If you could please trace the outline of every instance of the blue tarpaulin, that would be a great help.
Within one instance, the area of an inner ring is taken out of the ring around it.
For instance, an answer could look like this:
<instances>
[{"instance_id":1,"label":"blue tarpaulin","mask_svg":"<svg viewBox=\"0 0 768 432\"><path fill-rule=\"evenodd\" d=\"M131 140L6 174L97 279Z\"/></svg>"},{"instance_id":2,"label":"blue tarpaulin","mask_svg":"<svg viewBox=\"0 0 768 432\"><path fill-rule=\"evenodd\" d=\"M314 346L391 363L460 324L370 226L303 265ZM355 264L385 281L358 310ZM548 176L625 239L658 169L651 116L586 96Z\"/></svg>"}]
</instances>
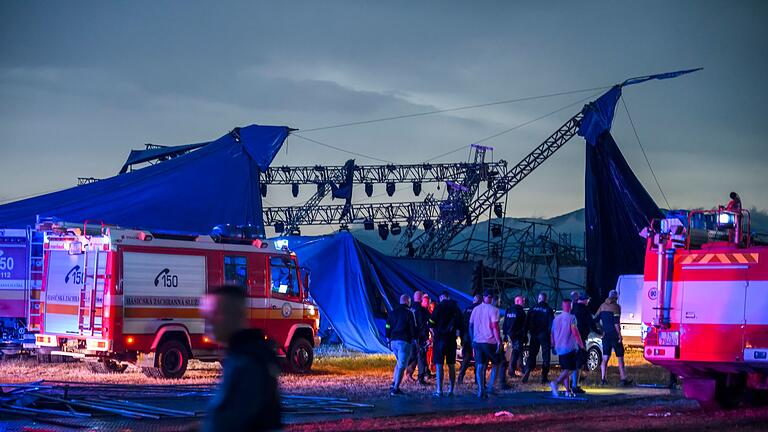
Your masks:
<instances>
[{"instance_id":1,"label":"blue tarpaulin","mask_svg":"<svg viewBox=\"0 0 768 432\"><path fill-rule=\"evenodd\" d=\"M584 117L580 125L579 133L586 141L585 200L585 243L587 262L587 293L597 300L593 305L599 304L615 286L619 275L643 273L645 244L638 233L649 224L652 218L661 218L663 214L628 165L610 132L616 104L621 96L622 86L639 83L652 79L672 78L695 70L691 70L631 79L621 85L615 86L595 101L587 105L584 110Z\"/></svg>"},{"instance_id":2,"label":"blue tarpaulin","mask_svg":"<svg viewBox=\"0 0 768 432\"><path fill-rule=\"evenodd\" d=\"M19 228L34 224L37 216L50 216L74 223L92 220L126 227L208 233L213 226L226 223L238 225L253 224L263 233L263 220L261 198L259 191L259 172L267 169L289 133L288 127L250 125L233 131L195 150L161 163L92 183L0 206L0 226Z\"/></svg>"},{"instance_id":3,"label":"blue tarpaulin","mask_svg":"<svg viewBox=\"0 0 768 432\"><path fill-rule=\"evenodd\" d=\"M310 294L320 308L322 320L327 320L347 347L368 353L390 353L384 342L384 323L387 313L398 303L401 294L412 295L414 291L419 290L430 295L436 301L443 290L448 290L463 309L472 302L468 295L435 281L424 278L399 265L391 258L356 240L351 234L342 232L334 235L317 237L287 237L291 249L297 253L300 264L310 270Z\"/></svg>"}]
</instances>

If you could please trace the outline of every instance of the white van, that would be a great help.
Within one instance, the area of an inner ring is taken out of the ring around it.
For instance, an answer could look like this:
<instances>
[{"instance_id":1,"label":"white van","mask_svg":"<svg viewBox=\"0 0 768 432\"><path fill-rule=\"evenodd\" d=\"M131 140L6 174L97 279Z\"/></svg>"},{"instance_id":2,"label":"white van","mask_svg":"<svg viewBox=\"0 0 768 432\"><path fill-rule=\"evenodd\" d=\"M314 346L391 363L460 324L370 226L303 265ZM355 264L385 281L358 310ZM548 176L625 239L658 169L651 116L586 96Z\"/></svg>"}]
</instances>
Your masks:
<instances>
[{"instance_id":1,"label":"white van","mask_svg":"<svg viewBox=\"0 0 768 432\"><path fill-rule=\"evenodd\" d=\"M638 275L620 275L616 286L616 290L619 294L618 302L621 307L621 312L620 323L624 346L637 347L642 347L644 333L643 324L641 318L642 305L643 285L644 276L640 274Z\"/></svg>"}]
</instances>

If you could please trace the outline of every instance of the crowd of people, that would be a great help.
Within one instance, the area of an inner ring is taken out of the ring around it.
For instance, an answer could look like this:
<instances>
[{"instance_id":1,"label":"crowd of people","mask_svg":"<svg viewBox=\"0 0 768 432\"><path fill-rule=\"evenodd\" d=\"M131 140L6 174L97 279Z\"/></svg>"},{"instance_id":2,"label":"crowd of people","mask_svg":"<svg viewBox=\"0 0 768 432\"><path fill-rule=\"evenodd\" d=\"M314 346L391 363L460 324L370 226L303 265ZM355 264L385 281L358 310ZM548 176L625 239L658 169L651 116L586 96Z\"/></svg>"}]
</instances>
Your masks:
<instances>
[{"instance_id":1,"label":"crowd of people","mask_svg":"<svg viewBox=\"0 0 768 432\"><path fill-rule=\"evenodd\" d=\"M490 292L474 296L472 305L462 311L447 291L440 294L439 303L430 302L428 295L416 291L412 297L402 294L399 305L387 316L386 338L397 360L389 393L394 396L402 394L401 385L405 376L426 386L428 379L435 379L435 397L452 396L458 386L463 385L467 371L474 361L477 396L483 399L496 392L497 387L502 390L510 388L506 377L527 383L541 353L541 383L550 385L553 396L560 397L559 386L565 387L565 396L572 397L585 392L579 384L581 371L587 367L587 343L590 333L602 334L601 384L606 385L607 362L614 352L618 360L621 385L628 386L632 382L627 377L624 362L624 350L620 325L621 310L616 291L612 289L594 316L587 307L591 298L575 290L570 297L562 301L561 312L557 314L549 304L546 293L539 293L536 306L526 309L526 299L522 296L514 297L514 303L505 310L503 316L498 306L499 299ZM549 373L553 353L558 356L561 372L554 380L550 381ZM457 338L460 342L461 362L457 377L455 367L458 348ZM447 392L445 386L445 367L448 371ZM526 348L528 353L527 362L522 362ZM489 364L490 376L486 379ZM417 378L412 376L418 370Z\"/></svg>"}]
</instances>

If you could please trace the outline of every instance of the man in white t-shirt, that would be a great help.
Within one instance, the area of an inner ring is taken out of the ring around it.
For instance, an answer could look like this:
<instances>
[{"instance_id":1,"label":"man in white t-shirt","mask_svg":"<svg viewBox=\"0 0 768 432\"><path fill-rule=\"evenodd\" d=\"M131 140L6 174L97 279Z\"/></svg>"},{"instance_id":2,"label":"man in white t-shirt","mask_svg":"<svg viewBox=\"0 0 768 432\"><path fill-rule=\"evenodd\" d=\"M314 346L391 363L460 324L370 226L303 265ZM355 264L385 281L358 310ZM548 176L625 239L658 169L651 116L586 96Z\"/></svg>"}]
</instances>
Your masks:
<instances>
[{"instance_id":1,"label":"man in white t-shirt","mask_svg":"<svg viewBox=\"0 0 768 432\"><path fill-rule=\"evenodd\" d=\"M493 388L501 362L501 339L499 329L499 320L500 316L499 309L492 304L493 294L486 290L483 299L483 303L475 307L472 311L469 322L469 329L472 340L475 359L476 380L478 384L478 397L483 398L487 397L486 383L485 376L488 360L492 365L490 380L490 393L494 392Z\"/></svg>"},{"instance_id":2,"label":"man in white t-shirt","mask_svg":"<svg viewBox=\"0 0 768 432\"><path fill-rule=\"evenodd\" d=\"M571 312L572 303L570 299L564 299L562 303L562 313L555 317L553 322L551 335L553 348L557 353L562 371L555 381L550 382L551 391L554 397L559 397L558 386L561 381L564 383L566 390L566 396L571 397L575 397L569 377L577 368L577 357L579 348L585 349L584 344L581 338L578 330L576 317Z\"/></svg>"}]
</instances>

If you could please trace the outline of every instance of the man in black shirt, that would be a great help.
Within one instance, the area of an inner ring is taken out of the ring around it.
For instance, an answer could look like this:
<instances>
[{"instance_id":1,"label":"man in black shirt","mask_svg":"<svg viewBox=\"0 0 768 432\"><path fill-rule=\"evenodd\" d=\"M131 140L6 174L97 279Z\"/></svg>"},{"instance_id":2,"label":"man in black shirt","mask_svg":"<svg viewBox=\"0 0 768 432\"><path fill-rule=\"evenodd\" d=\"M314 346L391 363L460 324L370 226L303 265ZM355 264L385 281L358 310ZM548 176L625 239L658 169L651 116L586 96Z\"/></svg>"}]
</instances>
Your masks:
<instances>
[{"instance_id":1,"label":"man in black shirt","mask_svg":"<svg viewBox=\"0 0 768 432\"><path fill-rule=\"evenodd\" d=\"M463 311L463 323L461 336L462 354L462 360L458 375L458 382L460 386L463 382L466 371L473 360L473 352L472 341L469 332L469 322L471 315L473 309L482 302L482 297L476 294L473 298L473 303Z\"/></svg>"},{"instance_id":2,"label":"man in black shirt","mask_svg":"<svg viewBox=\"0 0 768 432\"><path fill-rule=\"evenodd\" d=\"M530 335L529 356L522 382L527 384L530 373L536 366L537 357L540 349L542 350L542 372L541 383L549 383L548 375L550 367L551 355L551 333L552 323L554 319L554 312L547 302L547 295L541 291L538 296L538 303L529 312L527 318L527 328Z\"/></svg>"},{"instance_id":3,"label":"man in black shirt","mask_svg":"<svg viewBox=\"0 0 768 432\"><path fill-rule=\"evenodd\" d=\"M427 353L429 341L429 328L428 323L430 315L427 309L423 305L423 294L417 290L414 294L410 309L414 317L416 329L416 334L413 354L408 364L406 372L411 379L416 368L418 365L418 382L423 385L427 385L425 378L429 375L427 360Z\"/></svg>"},{"instance_id":4,"label":"man in black shirt","mask_svg":"<svg viewBox=\"0 0 768 432\"><path fill-rule=\"evenodd\" d=\"M416 338L416 330L413 315L408 308L409 296L403 293L400 298L400 304L391 311L388 315L385 331L385 335L391 349L395 355L397 362L394 369L393 382L390 388L390 395L396 395L402 394L400 387L403 377L412 349L413 342Z\"/></svg>"},{"instance_id":5,"label":"man in black shirt","mask_svg":"<svg viewBox=\"0 0 768 432\"><path fill-rule=\"evenodd\" d=\"M440 302L435 308L429 321L430 327L433 333L433 357L436 368L436 390L434 395L438 397L442 396L443 370L443 363L447 364L449 375L449 388L448 395L453 396L454 392L456 352L457 348L456 339L461 330L463 320L462 313L456 301L450 299L448 291L443 291L440 296Z\"/></svg>"},{"instance_id":6,"label":"man in black shirt","mask_svg":"<svg viewBox=\"0 0 768 432\"><path fill-rule=\"evenodd\" d=\"M226 285L212 289L202 300L201 312L206 321L206 332L222 345L226 346L226 357L222 364L222 377L220 385L208 406L202 428L203 432L246 430L250 431L277 430L281 429L281 405L278 384L279 369L273 343L266 340L261 330L246 328L247 311L245 289L237 285Z\"/></svg>"},{"instance_id":7,"label":"man in black shirt","mask_svg":"<svg viewBox=\"0 0 768 432\"><path fill-rule=\"evenodd\" d=\"M504 364L504 368L508 366L508 373L511 378L516 378L515 374L518 363L522 357L522 350L528 339L526 328L526 313L524 309L525 298L521 295L514 298L515 303L506 310L504 318L503 331L505 340L508 342L508 347L511 351L510 362ZM503 371L501 377L505 376Z\"/></svg>"},{"instance_id":8,"label":"man in black shirt","mask_svg":"<svg viewBox=\"0 0 768 432\"><path fill-rule=\"evenodd\" d=\"M572 304L573 304L571 313L576 317L577 322L577 326L581 339L585 344L588 339L591 332L597 332L597 327L593 317L588 309L588 305L590 298L584 294L575 291L571 293ZM578 385L581 369L585 366L587 358L587 352L583 349L579 349L577 356L577 368L573 373L571 379L571 386L574 393L584 393L585 391Z\"/></svg>"}]
</instances>

